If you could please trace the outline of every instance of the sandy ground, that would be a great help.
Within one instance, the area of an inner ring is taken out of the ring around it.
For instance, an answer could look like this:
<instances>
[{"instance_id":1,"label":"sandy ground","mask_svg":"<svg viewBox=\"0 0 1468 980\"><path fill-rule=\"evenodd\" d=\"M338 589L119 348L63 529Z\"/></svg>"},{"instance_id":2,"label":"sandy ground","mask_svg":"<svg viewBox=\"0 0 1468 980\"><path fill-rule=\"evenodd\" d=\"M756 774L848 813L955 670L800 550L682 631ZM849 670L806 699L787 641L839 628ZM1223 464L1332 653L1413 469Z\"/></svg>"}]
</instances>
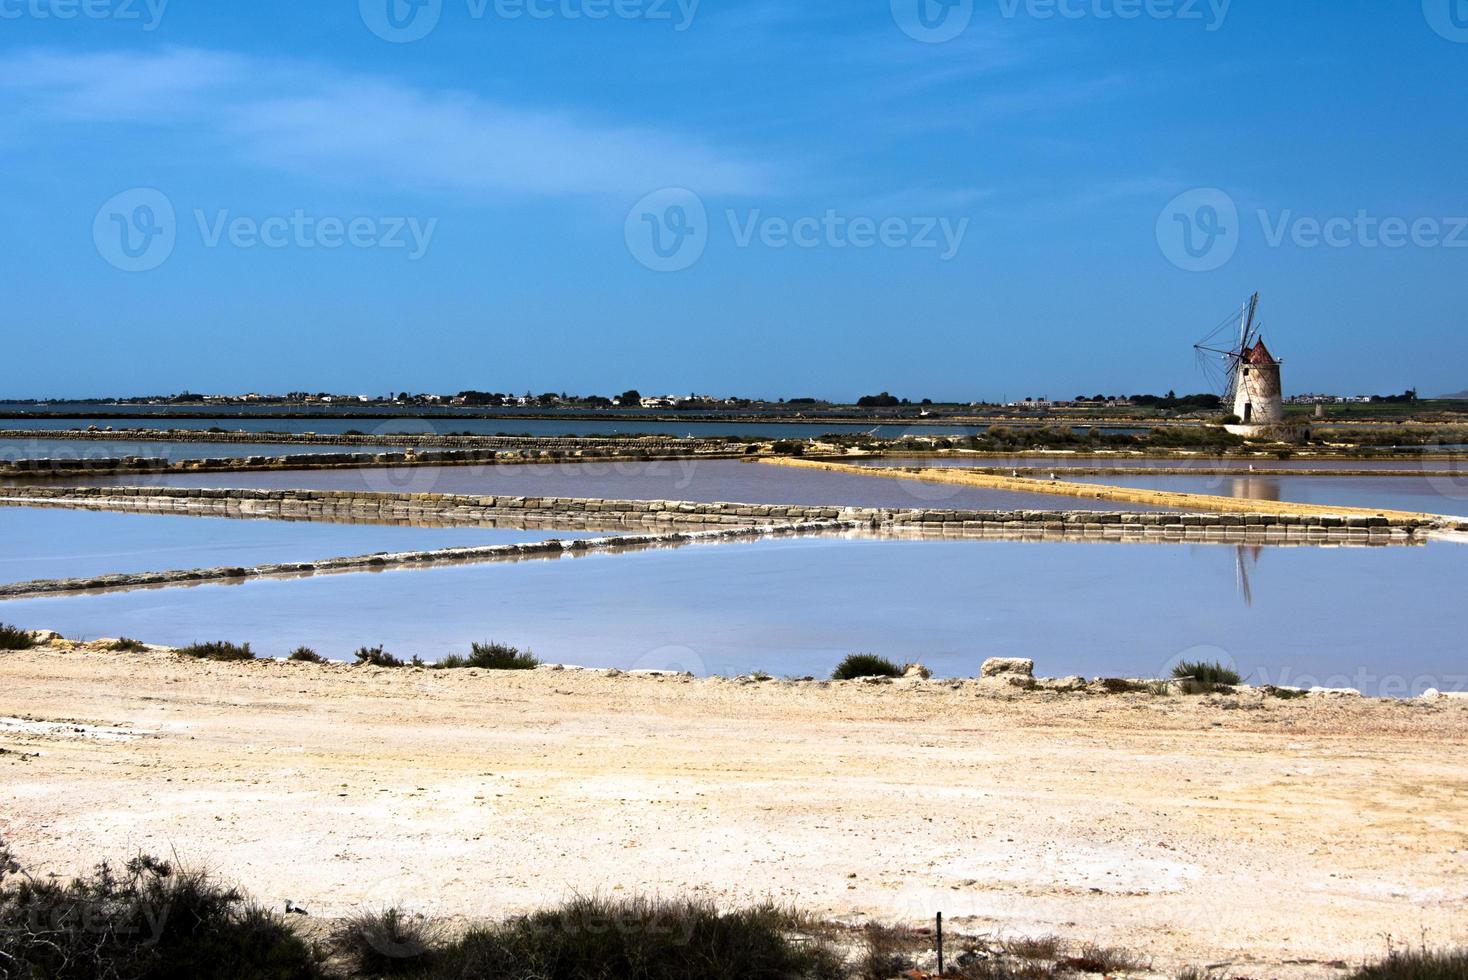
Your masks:
<instances>
[{"instance_id":1,"label":"sandy ground","mask_svg":"<svg viewBox=\"0 0 1468 980\"><path fill-rule=\"evenodd\" d=\"M825 916L921 920L942 909L952 929L1006 935L1053 933L1139 949L1163 964L1234 962L1245 976L1340 975L1320 962L1380 955L1391 937L1441 946L1468 941L1468 702L999 694L979 683L903 681L883 686L660 679L573 672L392 671L270 662L236 665L184 662L167 653L116 654L48 649L0 656L0 832L31 868L71 872L142 849L214 868L272 904L291 900L320 916L397 903L440 915L503 915L583 893L696 893L738 904L772 897Z\"/></svg>"}]
</instances>

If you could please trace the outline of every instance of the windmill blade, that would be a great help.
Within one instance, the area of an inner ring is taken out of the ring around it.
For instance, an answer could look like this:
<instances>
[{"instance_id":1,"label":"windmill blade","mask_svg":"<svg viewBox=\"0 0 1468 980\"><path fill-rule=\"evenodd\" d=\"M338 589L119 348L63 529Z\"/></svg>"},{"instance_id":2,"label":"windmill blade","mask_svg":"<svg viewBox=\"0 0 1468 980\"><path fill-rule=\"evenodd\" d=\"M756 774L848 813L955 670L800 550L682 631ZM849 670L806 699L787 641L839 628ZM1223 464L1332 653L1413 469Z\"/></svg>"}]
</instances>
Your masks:
<instances>
[{"instance_id":1,"label":"windmill blade","mask_svg":"<svg viewBox=\"0 0 1468 980\"><path fill-rule=\"evenodd\" d=\"M1232 369L1233 358L1231 354L1198 347L1194 353L1198 370L1205 380L1207 390L1217 393L1222 397L1231 397L1231 386L1235 373Z\"/></svg>"},{"instance_id":2,"label":"windmill blade","mask_svg":"<svg viewBox=\"0 0 1468 980\"><path fill-rule=\"evenodd\" d=\"M1262 324L1257 323L1256 318L1260 298L1260 294L1256 292L1251 297L1247 306L1247 312L1243 320L1240 352L1241 356L1251 348L1256 343Z\"/></svg>"}]
</instances>

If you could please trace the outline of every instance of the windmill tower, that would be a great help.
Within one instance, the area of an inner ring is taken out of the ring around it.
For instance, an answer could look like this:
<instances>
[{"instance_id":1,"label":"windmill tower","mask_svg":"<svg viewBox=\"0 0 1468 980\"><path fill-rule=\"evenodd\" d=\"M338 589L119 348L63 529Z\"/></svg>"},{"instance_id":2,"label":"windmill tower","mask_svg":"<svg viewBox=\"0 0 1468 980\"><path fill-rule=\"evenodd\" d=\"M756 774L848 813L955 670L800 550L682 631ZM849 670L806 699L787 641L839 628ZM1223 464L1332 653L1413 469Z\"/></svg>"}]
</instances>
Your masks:
<instances>
[{"instance_id":1,"label":"windmill tower","mask_svg":"<svg viewBox=\"0 0 1468 980\"><path fill-rule=\"evenodd\" d=\"M1286 426L1281 378L1281 362L1272 355L1261 337L1262 327L1257 318L1260 295L1256 292L1244 305L1239 317L1237 342L1223 341L1228 347L1219 346L1218 338L1228 327L1227 321L1194 347L1201 355L1216 355L1222 358L1226 382L1225 403L1231 403L1238 422L1227 427L1230 432L1247 438L1274 437L1283 441L1297 441L1308 437L1308 428Z\"/></svg>"}]
</instances>

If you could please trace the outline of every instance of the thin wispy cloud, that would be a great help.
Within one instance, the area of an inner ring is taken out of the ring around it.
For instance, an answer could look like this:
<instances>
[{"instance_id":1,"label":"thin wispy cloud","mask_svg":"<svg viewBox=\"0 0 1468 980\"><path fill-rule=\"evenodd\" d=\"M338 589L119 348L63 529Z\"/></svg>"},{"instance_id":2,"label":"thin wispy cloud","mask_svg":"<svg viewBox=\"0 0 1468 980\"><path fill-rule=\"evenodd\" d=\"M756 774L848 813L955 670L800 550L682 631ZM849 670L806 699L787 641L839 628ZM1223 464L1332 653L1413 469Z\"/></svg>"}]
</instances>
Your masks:
<instances>
[{"instance_id":1,"label":"thin wispy cloud","mask_svg":"<svg viewBox=\"0 0 1468 980\"><path fill-rule=\"evenodd\" d=\"M662 129L494 102L470 93L424 89L381 77L353 76L317 66L194 49L171 49L156 53L72 54L39 50L11 59L0 73L0 88L13 114L12 131L80 124L114 123L185 131L205 138L252 164L348 183L369 182L399 190L495 195L641 194L660 186L688 186L710 194L748 194L768 191L775 182L773 167L738 152L709 146L692 136Z\"/></svg>"}]
</instances>

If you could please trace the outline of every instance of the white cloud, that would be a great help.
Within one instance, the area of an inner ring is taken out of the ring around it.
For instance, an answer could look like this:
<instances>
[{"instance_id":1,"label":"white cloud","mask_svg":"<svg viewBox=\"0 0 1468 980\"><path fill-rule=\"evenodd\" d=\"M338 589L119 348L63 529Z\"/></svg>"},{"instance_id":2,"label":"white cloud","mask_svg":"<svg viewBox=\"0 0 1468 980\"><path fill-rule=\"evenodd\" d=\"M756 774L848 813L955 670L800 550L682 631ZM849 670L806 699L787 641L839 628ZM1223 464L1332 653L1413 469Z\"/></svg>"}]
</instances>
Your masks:
<instances>
[{"instance_id":1,"label":"white cloud","mask_svg":"<svg viewBox=\"0 0 1468 980\"><path fill-rule=\"evenodd\" d=\"M748 194L770 190L771 168L710 147L679 133L495 103L469 93L424 90L384 78L347 75L303 64L249 58L223 52L176 48L153 54L78 55L35 51L9 60L0 71L0 89L14 113L11 130L83 123L181 129L231 150L251 163L348 183L371 182L401 190L456 192L482 196L595 194L640 195L658 187L680 184L706 194Z\"/></svg>"}]
</instances>

